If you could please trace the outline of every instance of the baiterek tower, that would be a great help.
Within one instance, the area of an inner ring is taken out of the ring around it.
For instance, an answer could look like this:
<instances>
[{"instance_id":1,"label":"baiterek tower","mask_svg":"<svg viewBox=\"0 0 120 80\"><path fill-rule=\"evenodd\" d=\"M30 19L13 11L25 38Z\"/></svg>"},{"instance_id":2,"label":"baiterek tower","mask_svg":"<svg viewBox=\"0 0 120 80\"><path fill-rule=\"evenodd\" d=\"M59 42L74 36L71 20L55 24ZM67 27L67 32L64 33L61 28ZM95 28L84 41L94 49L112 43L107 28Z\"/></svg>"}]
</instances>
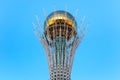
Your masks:
<instances>
[{"instance_id":1,"label":"baiterek tower","mask_svg":"<svg viewBox=\"0 0 120 80\"><path fill-rule=\"evenodd\" d=\"M48 15L44 23L44 26L43 31L44 32L40 33L41 31L37 29L36 31L39 39L43 45L46 52L46 54L48 62L50 74L50 80L71 80L71 72L74 56L75 52L77 47L84 35L84 29L83 32L80 34L78 34L77 25L77 23L75 19L70 13L65 11L59 10L60 11L55 11Z\"/></svg>"}]
</instances>

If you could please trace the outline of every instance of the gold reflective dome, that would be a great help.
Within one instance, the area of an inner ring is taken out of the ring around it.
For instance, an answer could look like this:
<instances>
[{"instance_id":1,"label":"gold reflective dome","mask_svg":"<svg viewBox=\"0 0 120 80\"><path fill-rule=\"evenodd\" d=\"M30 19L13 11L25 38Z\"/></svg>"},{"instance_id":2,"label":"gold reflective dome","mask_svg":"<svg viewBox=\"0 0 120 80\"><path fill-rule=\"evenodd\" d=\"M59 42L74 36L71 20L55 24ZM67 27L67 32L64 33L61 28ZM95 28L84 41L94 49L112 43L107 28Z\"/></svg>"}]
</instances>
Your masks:
<instances>
[{"instance_id":1,"label":"gold reflective dome","mask_svg":"<svg viewBox=\"0 0 120 80\"><path fill-rule=\"evenodd\" d=\"M76 30L76 22L74 17L69 13L65 11L56 11L52 13L47 17L47 18L45 22L45 26L46 28L54 24L55 24L56 20L61 19L65 21L66 23L72 27L74 27Z\"/></svg>"},{"instance_id":2,"label":"gold reflective dome","mask_svg":"<svg viewBox=\"0 0 120 80\"><path fill-rule=\"evenodd\" d=\"M65 11L56 11L52 13L47 17L47 18L44 25L45 27L45 31L46 31L49 38L53 40L56 36L60 36L58 35L62 36L66 36L67 35L68 36L67 39L68 40L75 34L76 30L76 22L74 17L69 13ZM55 30L55 32L52 31ZM55 36L54 35L55 33Z\"/></svg>"}]
</instances>

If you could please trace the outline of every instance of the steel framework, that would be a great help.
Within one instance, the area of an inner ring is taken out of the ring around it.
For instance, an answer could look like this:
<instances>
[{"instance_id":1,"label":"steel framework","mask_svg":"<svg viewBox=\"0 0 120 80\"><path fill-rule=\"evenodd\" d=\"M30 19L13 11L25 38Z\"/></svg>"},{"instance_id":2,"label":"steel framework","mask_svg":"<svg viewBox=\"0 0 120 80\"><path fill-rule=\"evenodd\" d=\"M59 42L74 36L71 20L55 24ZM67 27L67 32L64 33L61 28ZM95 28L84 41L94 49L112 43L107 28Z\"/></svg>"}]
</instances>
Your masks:
<instances>
[{"instance_id":1,"label":"steel framework","mask_svg":"<svg viewBox=\"0 0 120 80\"><path fill-rule=\"evenodd\" d=\"M76 30L77 25L74 17L67 12L65 11L56 11L54 12L48 16L46 20L45 19L44 28L40 21L38 17L36 17L36 18L38 22L38 26L33 23L34 29L37 36L44 47L45 51L46 51L47 59L49 67L50 73L50 80L71 80L71 71L73 62L76 49L84 36L88 25L82 30L81 30L77 28ZM80 25L81 27L84 19L82 19ZM70 22L66 23L68 22L65 21L72 21L71 25ZM53 20L52 23L48 22L52 20ZM74 23L74 27L73 25Z\"/></svg>"}]
</instances>

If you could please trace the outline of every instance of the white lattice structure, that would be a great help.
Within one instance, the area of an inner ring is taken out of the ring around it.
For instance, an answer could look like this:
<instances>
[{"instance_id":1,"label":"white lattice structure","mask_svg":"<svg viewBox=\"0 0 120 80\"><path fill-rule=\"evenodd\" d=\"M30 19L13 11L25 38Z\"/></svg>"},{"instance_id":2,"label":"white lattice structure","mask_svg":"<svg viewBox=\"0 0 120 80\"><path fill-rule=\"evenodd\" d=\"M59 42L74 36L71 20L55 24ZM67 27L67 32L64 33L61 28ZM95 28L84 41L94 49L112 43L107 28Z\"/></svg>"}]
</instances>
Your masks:
<instances>
[{"instance_id":1,"label":"white lattice structure","mask_svg":"<svg viewBox=\"0 0 120 80\"><path fill-rule=\"evenodd\" d=\"M71 71L74 57L76 49L81 41L85 33L86 29L86 26L81 33L79 32L79 29L77 29L77 24L75 18L69 13L65 11L55 11L49 15L45 21L44 25L44 29L40 23L40 22L38 18L37 19L38 22L40 27L37 27L37 26L33 24L35 28L35 31L40 41L43 45L45 49L47 57L50 73L50 80L71 80ZM83 20L80 22L83 23ZM78 34L79 33L81 34Z\"/></svg>"}]
</instances>

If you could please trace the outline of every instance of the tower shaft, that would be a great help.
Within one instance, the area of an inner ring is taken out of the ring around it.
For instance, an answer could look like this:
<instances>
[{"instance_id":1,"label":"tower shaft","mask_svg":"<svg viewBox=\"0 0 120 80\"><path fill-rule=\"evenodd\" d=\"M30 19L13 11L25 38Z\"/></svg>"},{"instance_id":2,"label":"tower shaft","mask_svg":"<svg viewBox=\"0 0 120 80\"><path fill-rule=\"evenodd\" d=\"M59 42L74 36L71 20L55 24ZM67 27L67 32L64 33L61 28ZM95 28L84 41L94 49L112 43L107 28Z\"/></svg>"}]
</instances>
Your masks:
<instances>
[{"instance_id":1,"label":"tower shaft","mask_svg":"<svg viewBox=\"0 0 120 80\"><path fill-rule=\"evenodd\" d=\"M44 37L41 39L43 44L44 45L47 56L49 66L50 74L50 80L71 80L71 77L70 79L72 65L75 51L78 43L78 39L79 41L78 37L75 37L75 40L74 40L70 42L66 41L66 40L65 36L60 36L56 37L53 41L48 41L46 37Z\"/></svg>"}]
</instances>

